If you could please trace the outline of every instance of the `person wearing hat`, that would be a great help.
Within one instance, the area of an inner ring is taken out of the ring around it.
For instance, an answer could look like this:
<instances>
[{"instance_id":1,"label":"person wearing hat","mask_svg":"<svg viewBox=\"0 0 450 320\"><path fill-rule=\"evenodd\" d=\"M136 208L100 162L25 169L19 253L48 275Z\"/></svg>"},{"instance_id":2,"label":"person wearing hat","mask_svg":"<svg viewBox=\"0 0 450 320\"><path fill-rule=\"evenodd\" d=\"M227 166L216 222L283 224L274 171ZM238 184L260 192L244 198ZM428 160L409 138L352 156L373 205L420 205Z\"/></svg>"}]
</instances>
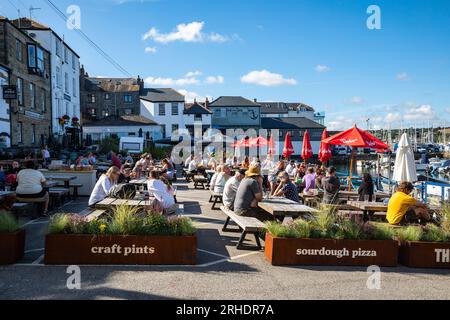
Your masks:
<instances>
[{"instance_id":1,"label":"person wearing hat","mask_svg":"<svg viewBox=\"0 0 450 320\"><path fill-rule=\"evenodd\" d=\"M261 175L261 170L260 166L256 165L252 165L246 172L245 177L241 182L237 191L234 204L234 209L235 213L242 216L259 218L259 220L264 221L270 220L273 218L271 216L258 208L258 202L263 201L263 179Z\"/></svg>"}]
</instances>

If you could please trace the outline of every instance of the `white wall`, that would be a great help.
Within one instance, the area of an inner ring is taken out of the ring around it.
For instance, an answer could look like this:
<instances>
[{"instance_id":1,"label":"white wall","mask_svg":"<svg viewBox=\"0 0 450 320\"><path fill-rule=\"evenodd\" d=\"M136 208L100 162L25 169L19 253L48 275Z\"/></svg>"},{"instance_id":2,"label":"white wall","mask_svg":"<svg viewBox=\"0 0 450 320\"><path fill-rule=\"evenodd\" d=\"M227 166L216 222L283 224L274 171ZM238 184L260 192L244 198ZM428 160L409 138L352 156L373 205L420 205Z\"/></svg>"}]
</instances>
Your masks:
<instances>
[{"instance_id":1,"label":"white wall","mask_svg":"<svg viewBox=\"0 0 450 320\"><path fill-rule=\"evenodd\" d=\"M65 132L64 128L59 125L58 118L67 115L71 117L76 117L81 119L80 108L80 86L79 82L80 72L79 58L74 55L72 51L68 49L68 63L65 63L64 58L64 47L68 48L63 42L58 39L52 31L46 30L31 30L28 32L36 34L35 39L46 49L51 52L51 72L52 94L52 130L54 135L61 135ZM65 73L68 74L69 93L66 95L70 96L70 102L65 96ZM60 58L56 53L56 41L59 41L61 46L60 53ZM59 67L59 76L61 80L61 86L58 86L57 75ZM72 54L75 58L75 68L73 68L72 61ZM73 80L75 80L75 93L73 86Z\"/></svg>"},{"instance_id":2,"label":"white wall","mask_svg":"<svg viewBox=\"0 0 450 320\"><path fill-rule=\"evenodd\" d=\"M309 111L289 111L288 113L280 114L275 113L273 114L262 114L262 117L265 118L295 118L302 117L315 121L315 112Z\"/></svg>"},{"instance_id":3,"label":"white wall","mask_svg":"<svg viewBox=\"0 0 450 320\"><path fill-rule=\"evenodd\" d=\"M174 116L172 114L172 103L165 103L165 115L160 117L159 112L159 103L154 103L141 99L141 108L140 106L141 115L156 122L157 123L165 126L166 137L170 137L172 132L172 125L178 125L179 129L186 129L184 114L184 103L178 103L178 115Z\"/></svg>"},{"instance_id":4,"label":"white wall","mask_svg":"<svg viewBox=\"0 0 450 320\"><path fill-rule=\"evenodd\" d=\"M153 140L158 140L162 138L162 130L160 126L142 126L144 127L136 126L122 126L113 127L93 126L91 127L87 126L83 126L83 136L85 137L89 134L92 136L93 140L100 140L105 138L114 134L120 137L139 137L139 130L142 129L144 138L147 132L149 132ZM134 133L136 135L130 135L130 133Z\"/></svg>"},{"instance_id":5,"label":"white wall","mask_svg":"<svg viewBox=\"0 0 450 320\"><path fill-rule=\"evenodd\" d=\"M210 114L208 115L203 113L201 123L203 126L207 126L211 127L212 123L212 115ZM195 116L190 114L186 115L184 115L184 122L186 126L191 126L195 124Z\"/></svg>"}]
</instances>

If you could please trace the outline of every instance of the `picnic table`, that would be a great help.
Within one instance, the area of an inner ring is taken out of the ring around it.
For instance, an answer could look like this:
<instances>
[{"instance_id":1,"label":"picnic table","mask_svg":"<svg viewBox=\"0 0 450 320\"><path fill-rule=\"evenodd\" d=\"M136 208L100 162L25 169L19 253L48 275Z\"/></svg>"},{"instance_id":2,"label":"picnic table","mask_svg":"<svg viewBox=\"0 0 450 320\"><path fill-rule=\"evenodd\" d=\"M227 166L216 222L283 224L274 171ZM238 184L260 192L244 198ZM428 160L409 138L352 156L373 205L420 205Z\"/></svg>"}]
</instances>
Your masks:
<instances>
[{"instance_id":1,"label":"picnic table","mask_svg":"<svg viewBox=\"0 0 450 320\"><path fill-rule=\"evenodd\" d=\"M271 214L277 218L283 219L283 223L287 223L287 222L305 215L310 214L316 213L319 211L312 208L284 198L272 198L268 199L265 199L258 204L259 208Z\"/></svg>"},{"instance_id":2,"label":"picnic table","mask_svg":"<svg viewBox=\"0 0 450 320\"><path fill-rule=\"evenodd\" d=\"M139 179L135 179L130 181L130 184L138 186L145 186L143 187L147 186L148 180L149 179L143 178Z\"/></svg>"},{"instance_id":3,"label":"picnic table","mask_svg":"<svg viewBox=\"0 0 450 320\"><path fill-rule=\"evenodd\" d=\"M78 178L75 176L46 176L46 179L52 181L59 181L64 182L64 186L66 189L70 189L70 181L75 180Z\"/></svg>"},{"instance_id":4,"label":"picnic table","mask_svg":"<svg viewBox=\"0 0 450 320\"><path fill-rule=\"evenodd\" d=\"M152 201L152 199L146 200L128 200L112 198L107 198L102 201L96 204L95 207L98 209L112 209L118 206L122 206L123 205L132 207L136 207L140 210L144 210L145 206L147 206L151 205Z\"/></svg>"},{"instance_id":5,"label":"picnic table","mask_svg":"<svg viewBox=\"0 0 450 320\"><path fill-rule=\"evenodd\" d=\"M375 214L376 213L383 213L387 212L389 206L381 202L377 202L355 201L349 201L346 203L350 206L360 210L364 212L364 220L367 220L370 216Z\"/></svg>"},{"instance_id":6,"label":"picnic table","mask_svg":"<svg viewBox=\"0 0 450 320\"><path fill-rule=\"evenodd\" d=\"M9 196L14 196L15 194L15 192L11 191L0 191L0 200L1 200Z\"/></svg>"}]
</instances>

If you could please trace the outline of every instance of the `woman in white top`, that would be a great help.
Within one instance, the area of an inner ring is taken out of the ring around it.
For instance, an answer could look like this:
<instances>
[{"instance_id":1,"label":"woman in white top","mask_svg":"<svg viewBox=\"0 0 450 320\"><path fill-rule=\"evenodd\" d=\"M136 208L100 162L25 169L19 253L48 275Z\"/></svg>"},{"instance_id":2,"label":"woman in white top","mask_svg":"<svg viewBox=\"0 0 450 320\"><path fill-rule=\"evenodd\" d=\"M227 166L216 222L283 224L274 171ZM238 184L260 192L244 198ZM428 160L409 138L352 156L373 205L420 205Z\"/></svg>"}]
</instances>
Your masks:
<instances>
[{"instance_id":1,"label":"woman in white top","mask_svg":"<svg viewBox=\"0 0 450 320\"><path fill-rule=\"evenodd\" d=\"M231 174L231 170L229 166L227 165L223 165L222 168L221 173L219 173L215 182L214 189L212 190L216 193L221 194L224 192L225 185L226 183L229 179Z\"/></svg>"},{"instance_id":2,"label":"woman in white top","mask_svg":"<svg viewBox=\"0 0 450 320\"><path fill-rule=\"evenodd\" d=\"M222 165L221 167L220 165L216 167L215 172L211 179L210 184L210 191L214 191L215 185L218 177L222 170Z\"/></svg>"},{"instance_id":3,"label":"woman in white top","mask_svg":"<svg viewBox=\"0 0 450 320\"><path fill-rule=\"evenodd\" d=\"M101 176L94 187L89 200L89 206L93 206L106 198L111 189L117 182L120 175L120 169L114 166L107 171L107 173Z\"/></svg>"},{"instance_id":4,"label":"woman in white top","mask_svg":"<svg viewBox=\"0 0 450 320\"><path fill-rule=\"evenodd\" d=\"M150 176L147 185L149 193L153 195L157 201L161 204L166 213L173 213L175 205L175 201L173 191L173 189L168 187L164 182L159 179L159 172L155 170L150 172Z\"/></svg>"},{"instance_id":5,"label":"woman in white top","mask_svg":"<svg viewBox=\"0 0 450 320\"><path fill-rule=\"evenodd\" d=\"M35 169L35 165L33 161L26 161L26 168L20 171L17 176L17 182L16 195L18 199L32 199L36 202L40 202L44 203L44 214L46 214L48 210L49 199L48 192L44 189L44 185L46 180L43 174L39 171Z\"/></svg>"}]
</instances>

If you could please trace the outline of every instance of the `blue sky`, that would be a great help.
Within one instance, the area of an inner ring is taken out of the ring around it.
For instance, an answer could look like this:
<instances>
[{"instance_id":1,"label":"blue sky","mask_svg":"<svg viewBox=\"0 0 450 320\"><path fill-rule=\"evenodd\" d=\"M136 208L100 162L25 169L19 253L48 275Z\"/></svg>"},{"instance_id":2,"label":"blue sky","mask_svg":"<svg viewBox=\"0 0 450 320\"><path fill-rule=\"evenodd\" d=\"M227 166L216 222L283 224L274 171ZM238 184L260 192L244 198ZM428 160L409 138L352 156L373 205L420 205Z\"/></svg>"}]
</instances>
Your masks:
<instances>
[{"instance_id":1,"label":"blue sky","mask_svg":"<svg viewBox=\"0 0 450 320\"><path fill-rule=\"evenodd\" d=\"M78 5L81 10L81 28L131 74L145 78L148 86L174 87L187 95L188 99L229 95L241 95L251 99L270 101L302 102L327 113L327 125L332 129L345 129L356 123L365 129L368 117L372 128L403 127L414 125L449 125L450 119L450 1L444 0L258 0L120 0L72 1L59 0L54 2L64 12L69 5ZM90 75L103 76L123 76L86 43L76 32L67 29L64 22L50 8L45 0L4 0L0 6L0 13L11 18L17 17L17 6L24 14L30 5L41 8L32 14L35 19L52 27L78 52ZM381 10L382 30L369 30L366 25L368 6L377 4Z\"/></svg>"}]
</instances>

